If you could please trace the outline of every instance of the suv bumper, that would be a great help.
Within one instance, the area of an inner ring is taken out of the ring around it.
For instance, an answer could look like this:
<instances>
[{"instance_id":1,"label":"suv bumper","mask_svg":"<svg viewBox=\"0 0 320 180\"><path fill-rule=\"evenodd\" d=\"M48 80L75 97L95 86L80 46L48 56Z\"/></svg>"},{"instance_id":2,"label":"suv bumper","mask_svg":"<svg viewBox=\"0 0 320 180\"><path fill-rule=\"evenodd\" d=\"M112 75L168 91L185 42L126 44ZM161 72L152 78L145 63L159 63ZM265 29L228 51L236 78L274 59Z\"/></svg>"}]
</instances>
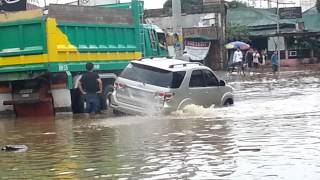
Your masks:
<instances>
[{"instance_id":1,"label":"suv bumper","mask_svg":"<svg viewBox=\"0 0 320 180\"><path fill-rule=\"evenodd\" d=\"M116 99L112 93L111 100L111 108L112 108L118 111L122 112L126 114L134 114L132 115L141 114L155 115L164 114L168 114L176 110L176 109L167 105L164 106L154 105L154 107L150 107L150 105L147 107L137 107L137 106L121 102Z\"/></svg>"}]
</instances>

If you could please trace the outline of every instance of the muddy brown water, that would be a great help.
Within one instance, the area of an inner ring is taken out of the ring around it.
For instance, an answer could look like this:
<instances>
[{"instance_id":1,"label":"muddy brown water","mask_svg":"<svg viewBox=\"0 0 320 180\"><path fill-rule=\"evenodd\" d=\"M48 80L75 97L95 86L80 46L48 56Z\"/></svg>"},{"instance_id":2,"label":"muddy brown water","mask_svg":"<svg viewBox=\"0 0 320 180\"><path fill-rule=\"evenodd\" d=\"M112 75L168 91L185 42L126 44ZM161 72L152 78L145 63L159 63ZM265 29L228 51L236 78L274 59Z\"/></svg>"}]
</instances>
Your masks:
<instances>
[{"instance_id":1,"label":"muddy brown water","mask_svg":"<svg viewBox=\"0 0 320 180\"><path fill-rule=\"evenodd\" d=\"M198 106L189 106L184 111L175 113L169 116L141 116L107 117L103 115L92 118L85 116L27 119L4 118L0 120L0 146L11 144L24 144L28 146L28 151L19 153L7 152L0 152L0 179L196 179L260 179L320 179L320 75L319 71L291 71L282 73L278 79L270 74L262 74L243 78L235 75L223 75L235 89L236 101L235 106L224 108L213 108L205 109Z\"/></svg>"}]
</instances>

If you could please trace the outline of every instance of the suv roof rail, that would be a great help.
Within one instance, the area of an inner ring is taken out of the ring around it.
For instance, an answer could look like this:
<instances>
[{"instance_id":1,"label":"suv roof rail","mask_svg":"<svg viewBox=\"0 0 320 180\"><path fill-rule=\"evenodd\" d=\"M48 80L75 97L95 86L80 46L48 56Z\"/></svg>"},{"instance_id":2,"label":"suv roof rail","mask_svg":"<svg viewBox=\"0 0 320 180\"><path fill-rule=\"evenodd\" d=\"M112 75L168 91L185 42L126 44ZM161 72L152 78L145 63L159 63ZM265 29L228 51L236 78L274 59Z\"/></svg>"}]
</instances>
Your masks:
<instances>
[{"instance_id":1,"label":"suv roof rail","mask_svg":"<svg viewBox=\"0 0 320 180\"><path fill-rule=\"evenodd\" d=\"M174 68L176 66L181 66L186 67L188 65L192 65L190 64L195 65L203 66L204 65L198 62L185 62L187 63L183 63L171 65L170 64L169 68Z\"/></svg>"},{"instance_id":2,"label":"suv roof rail","mask_svg":"<svg viewBox=\"0 0 320 180\"><path fill-rule=\"evenodd\" d=\"M152 57L143 57L137 60L140 61L147 59L153 59L155 57L151 56Z\"/></svg>"}]
</instances>

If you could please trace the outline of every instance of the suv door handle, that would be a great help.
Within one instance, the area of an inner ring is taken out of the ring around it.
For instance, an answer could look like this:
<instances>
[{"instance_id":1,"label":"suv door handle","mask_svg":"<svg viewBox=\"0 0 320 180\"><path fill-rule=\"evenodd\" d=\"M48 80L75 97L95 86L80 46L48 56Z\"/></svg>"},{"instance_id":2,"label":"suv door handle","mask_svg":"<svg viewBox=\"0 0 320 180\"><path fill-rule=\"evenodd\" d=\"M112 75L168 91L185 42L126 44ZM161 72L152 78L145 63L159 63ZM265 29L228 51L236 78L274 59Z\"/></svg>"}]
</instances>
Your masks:
<instances>
[{"instance_id":1,"label":"suv door handle","mask_svg":"<svg viewBox=\"0 0 320 180\"><path fill-rule=\"evenodd\" d=\"M205 92L205 94L209 94L209 92Z\"/></svg>"}]
</instances>

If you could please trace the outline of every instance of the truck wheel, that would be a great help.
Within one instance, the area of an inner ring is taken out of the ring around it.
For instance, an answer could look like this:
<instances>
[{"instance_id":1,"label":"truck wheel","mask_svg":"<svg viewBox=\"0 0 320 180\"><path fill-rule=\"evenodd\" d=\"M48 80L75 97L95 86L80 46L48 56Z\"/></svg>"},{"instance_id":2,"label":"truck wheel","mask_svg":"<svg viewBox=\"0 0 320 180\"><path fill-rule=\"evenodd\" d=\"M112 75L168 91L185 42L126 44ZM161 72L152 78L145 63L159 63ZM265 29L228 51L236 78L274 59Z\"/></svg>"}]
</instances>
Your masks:
<instances>
[{"instance_id":1,"label":"truck wheel","mask_svg":"<svg viewBox=\"0 0 320 180\"><path fill-rule=\"evenodd\" d=\"M103 110L107 110L110 106L110 96L113 91L113 86L111 85L106 85L103 90L103 92L101 96L101 109Z\"/></svg>"}]
</instances>

